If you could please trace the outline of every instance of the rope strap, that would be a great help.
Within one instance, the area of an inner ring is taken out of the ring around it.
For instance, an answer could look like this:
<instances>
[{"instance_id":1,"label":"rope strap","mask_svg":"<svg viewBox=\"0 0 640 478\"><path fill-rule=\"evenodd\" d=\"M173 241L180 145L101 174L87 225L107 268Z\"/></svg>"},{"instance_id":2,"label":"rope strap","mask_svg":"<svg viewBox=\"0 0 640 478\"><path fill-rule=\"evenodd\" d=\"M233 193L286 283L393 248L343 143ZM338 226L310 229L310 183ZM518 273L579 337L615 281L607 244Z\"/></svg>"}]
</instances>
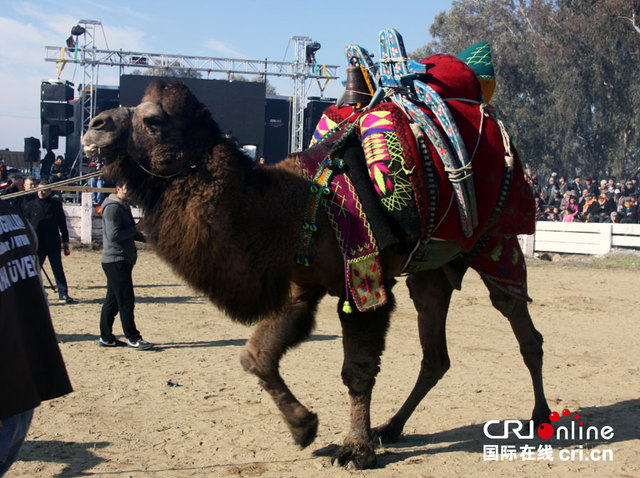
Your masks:
<instances>
[{"instance_id":1,"label":"rope strap","mask_svg":"<svg viewBox=\"0 0 640 478\"><path fill-rule=\"evenodd\" d=\"M0 197L0 199L4 200L22 196L34 193L40 191L59 188L61 186L68 185L74 183L83 181L83 180L98 176L102 174L102 170L99 170L94 172L60 181L55 182L47 185L41 186L25 191L21 191L14 193L8 194Z\"/></svg>"},{"instance_id":2,"label":"rope strap","mask_svg":"<svg viewBox=\"0 0 640 478\"><path fill-rule=\"evenodd\" d=\"M299 252L294 259L297 264L306 266L310 266L312 262L309 252L312 236L318 229L318 225L316 221L318 210L324 196L328 196L331 192L329 185L334 172L344 166L343 161L329 155L323 162L323 167L319 168L309 189L310 193L306 214L302 224L301 238Z\"/></svg>"}]
</instances>

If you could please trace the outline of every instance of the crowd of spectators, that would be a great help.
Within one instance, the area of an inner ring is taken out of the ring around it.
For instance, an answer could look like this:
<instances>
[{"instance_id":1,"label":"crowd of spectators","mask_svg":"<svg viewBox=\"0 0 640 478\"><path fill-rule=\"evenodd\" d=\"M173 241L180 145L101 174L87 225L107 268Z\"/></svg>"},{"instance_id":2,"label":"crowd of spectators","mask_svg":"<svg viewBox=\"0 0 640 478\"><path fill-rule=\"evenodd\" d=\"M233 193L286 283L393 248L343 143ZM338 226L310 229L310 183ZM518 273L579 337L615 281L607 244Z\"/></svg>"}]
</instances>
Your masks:
<instances>
[{"instance_id":1,"label":"crowd of spectators","mask_svg":"<svg viewBox=\"0 0 640 478\"><path fill-rule=\"evenodd\" d=\"M540 179L537 173L525 176L535 195L537 221L576 222L623 223L639 223L638 199L640 194L640 187L637 176L625 181L617 181L615 177L599 180L592 177L587 178L575 177L572 182L554 172L546 181Z\"/></svg>"}]
</instances>

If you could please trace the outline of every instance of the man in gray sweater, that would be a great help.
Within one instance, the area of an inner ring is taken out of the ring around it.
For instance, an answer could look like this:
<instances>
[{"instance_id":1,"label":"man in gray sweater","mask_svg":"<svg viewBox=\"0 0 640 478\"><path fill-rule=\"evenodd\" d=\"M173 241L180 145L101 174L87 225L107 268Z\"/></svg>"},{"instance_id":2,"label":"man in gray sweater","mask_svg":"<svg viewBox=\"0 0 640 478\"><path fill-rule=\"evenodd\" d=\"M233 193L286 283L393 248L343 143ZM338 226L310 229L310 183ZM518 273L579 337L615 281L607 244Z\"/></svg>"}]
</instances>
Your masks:
<instances>
[{"instance_id":1,"label":"man in gray sweater","mask_svg":"<svg viewBox=\"0 0 640 478\"><path fill-rule=\"evenodd\" d=\"M137 259L135 240L144 241L144 236L139 232L132 215L127 196L128 192L126 183L120 179L116 184L116 193L109 196L102 204L101 211L103 219L103 250L101 264L107 278L107 291L105 300L102 307L100 321L100 335L99 344L104 347L128 346L140 350L146 350L151 348L152 344L142 339L140 332L137 330L134 318L135 299L132 278L132 271ZM115 317L118 312L127 343L117 340L112 330Z\"/></svg>"}]
</instances>

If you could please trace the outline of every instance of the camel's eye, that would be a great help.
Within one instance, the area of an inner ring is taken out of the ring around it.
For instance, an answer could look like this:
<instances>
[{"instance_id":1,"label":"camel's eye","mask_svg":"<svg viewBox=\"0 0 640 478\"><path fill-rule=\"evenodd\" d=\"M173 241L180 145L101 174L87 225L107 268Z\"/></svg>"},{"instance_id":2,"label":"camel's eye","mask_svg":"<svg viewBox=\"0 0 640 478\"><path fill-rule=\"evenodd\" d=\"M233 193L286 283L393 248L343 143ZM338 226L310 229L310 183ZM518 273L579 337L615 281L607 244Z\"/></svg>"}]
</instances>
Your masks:
<instances>
[{"instance_id":1,"label":"camel's eye","mask_svg":"<svg viewBox=\"0 0 640 478\"><path fill-rule=\"evenodd\" d=\"M143 119L143 121L145 125L150 131L155 132L159 132L161 129L162 122L160 117L156 116L148 116Z\"/></svg>"}]
</instances>

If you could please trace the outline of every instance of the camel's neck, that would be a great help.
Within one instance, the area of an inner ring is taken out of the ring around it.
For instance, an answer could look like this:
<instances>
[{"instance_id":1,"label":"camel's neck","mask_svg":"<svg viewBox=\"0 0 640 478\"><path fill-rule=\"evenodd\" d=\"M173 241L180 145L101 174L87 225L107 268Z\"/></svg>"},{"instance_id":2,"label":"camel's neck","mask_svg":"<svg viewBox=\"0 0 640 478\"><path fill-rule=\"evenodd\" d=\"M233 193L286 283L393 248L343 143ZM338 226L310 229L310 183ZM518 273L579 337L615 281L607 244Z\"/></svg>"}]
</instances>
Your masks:
<instances>
[{"instance_id":1,"label":"camel's neck","mask_svg":"<svg viewBox=\"0 0 640 478\"><path fill-rule=\"evenodd\" d=\"M169 180L148 177L144 183L145 191L135 191L142 201L146 232L157 253L171 264L175 270L195 288L203 293L232 316L244 322L250 322L279 308L287 298L308 187L300 177L295 174L295 166L286 163L275 167L255 168L236 151L217 146L202 167L197 167L186 175Z\"/></svg>"}]
</instances>

